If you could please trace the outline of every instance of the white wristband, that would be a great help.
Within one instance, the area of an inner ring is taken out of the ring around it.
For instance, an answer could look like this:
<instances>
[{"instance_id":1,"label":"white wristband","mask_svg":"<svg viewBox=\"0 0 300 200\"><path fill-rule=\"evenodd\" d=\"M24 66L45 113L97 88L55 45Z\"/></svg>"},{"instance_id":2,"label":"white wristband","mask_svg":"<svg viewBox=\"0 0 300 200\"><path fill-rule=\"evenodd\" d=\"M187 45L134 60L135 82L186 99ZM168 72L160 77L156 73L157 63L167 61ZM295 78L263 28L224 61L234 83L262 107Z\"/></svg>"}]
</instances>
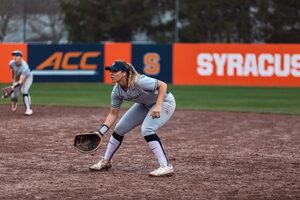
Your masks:
<instances>
[{"instance_id":1,"label":"white wristband","mask_svg":"<svg viewBox=\"0 0 300 200\"><path fill-rule=\"evenodd\" d=\"M109 129L109 127L107 125L103 124L102 125L98 131L101 135L104 135Z\"/></svg>"}]
</instances>

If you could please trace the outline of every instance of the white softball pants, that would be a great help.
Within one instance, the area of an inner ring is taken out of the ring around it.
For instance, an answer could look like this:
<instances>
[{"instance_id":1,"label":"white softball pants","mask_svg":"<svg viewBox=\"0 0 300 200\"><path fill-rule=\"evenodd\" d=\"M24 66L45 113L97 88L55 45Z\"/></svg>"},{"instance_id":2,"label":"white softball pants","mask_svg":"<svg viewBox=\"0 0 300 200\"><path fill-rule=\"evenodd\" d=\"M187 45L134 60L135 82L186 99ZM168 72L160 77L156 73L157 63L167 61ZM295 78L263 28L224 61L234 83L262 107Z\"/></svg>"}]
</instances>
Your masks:
<instances>
[{"instance_id":1,"label":"white softball pants","mask_svg":"<svg viewBox=\"0 0 300 200\"><path fill-rule=\"evenodd\" d=\"M20 88L20 86L16 88L15 88L14 92L13 92L11 97L14 99L18 99L18 97L21 91L22 94L28 94L28 93L33 81L33 76L28 76L25 81L22 85Z\"/></svg>"},{"instance_id":2,"label":"white softball pants","mask_svg":"<svg viewBox=\"0 0 300 200\"><path fill-rule=\"evenodd\" d=\"M174 112L176 107L174 96L170 93L167 95L171 95L169 99L171 100L167 101L164 101L162 104L160 116L161 117L153 119L151 115L154 105L150 108L150 109L142 104L138 103L135 103L122 117L117 124L115 128L115 131L118 135L123 136L138 125L142 125L141 128L141 132L143 137L153 134L155 134L157 129L161 127L170 119Z\"/></svg>"}]
</instances>

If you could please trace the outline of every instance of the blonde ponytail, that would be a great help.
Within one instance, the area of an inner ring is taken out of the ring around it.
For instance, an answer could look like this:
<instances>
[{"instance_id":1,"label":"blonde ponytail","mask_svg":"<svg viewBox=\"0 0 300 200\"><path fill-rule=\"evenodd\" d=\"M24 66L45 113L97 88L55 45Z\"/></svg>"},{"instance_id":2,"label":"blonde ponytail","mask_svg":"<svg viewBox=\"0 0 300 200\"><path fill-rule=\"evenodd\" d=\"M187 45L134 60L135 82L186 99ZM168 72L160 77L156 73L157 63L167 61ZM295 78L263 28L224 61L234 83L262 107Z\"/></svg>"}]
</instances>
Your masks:
<instances>
[{"instance_id":1,"label":"blonde ponytail","mask_svg":"<svg viewBox=\"0 0 300 200\"><path fill-rule=\"evenodd\" d=\"M126 63L128 67L129 71L128 72L128 88L131 87L133 87L136 83L138 80L140 75L130 63Z\"/></svg>"}]
</instances>

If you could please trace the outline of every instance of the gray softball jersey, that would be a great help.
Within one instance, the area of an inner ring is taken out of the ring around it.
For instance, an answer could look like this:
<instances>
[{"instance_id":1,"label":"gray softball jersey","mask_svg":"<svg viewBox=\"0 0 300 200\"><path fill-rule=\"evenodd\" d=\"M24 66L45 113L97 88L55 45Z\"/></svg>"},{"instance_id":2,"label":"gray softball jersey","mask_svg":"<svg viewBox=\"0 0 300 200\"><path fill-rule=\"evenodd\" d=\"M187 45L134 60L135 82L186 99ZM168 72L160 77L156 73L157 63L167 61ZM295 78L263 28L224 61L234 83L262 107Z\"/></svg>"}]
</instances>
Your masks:
<instances>
[{"instance_id":1,"label":"gray softball jersey","mask_svg":"<svg viewBox=\"0 0 300 200\"><path fill-rule=\"evenodd\" d=\"M27 63L23 60L22 61L20 65L21 66L17 66L17 65L14 60L11 60L9 63L9 65L12 71L13 71L17 78L18 81L21 75L22 75L26 77L32 76L32 74L29 67Z\"/></svg>"},{"instance_id":2,"label":"gray softball jersey","mask_svg":"<svg viewBox=\"0 0 300 200\"><path fill-rule=\"evenodd\" d=\"M119 84L115 84L111 94L111 103L114 108L120 107L123 101L124 100L142 104L149 108L156 103L156 102L158 95L158 80L147 76L145 75L140 75L138 80L134 87L130 87L127 91L124 91ZM164 101L167 101L172 98L167 93Z\"/></svg>"}]
</instances>

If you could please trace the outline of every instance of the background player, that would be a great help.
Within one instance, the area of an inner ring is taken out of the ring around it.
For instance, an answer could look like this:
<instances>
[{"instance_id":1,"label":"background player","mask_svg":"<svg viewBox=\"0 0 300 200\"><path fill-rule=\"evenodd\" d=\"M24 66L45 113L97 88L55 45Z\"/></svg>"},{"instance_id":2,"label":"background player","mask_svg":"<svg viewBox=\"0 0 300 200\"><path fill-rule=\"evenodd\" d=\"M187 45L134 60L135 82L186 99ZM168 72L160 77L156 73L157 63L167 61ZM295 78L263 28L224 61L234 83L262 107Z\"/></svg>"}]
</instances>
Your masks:
<instances>
[{"instance_id":1,"label":"background player","mask_svg":"<svg viewBox=\"0 0 300 200\"><path fill-rule=\"evenodd\" d=\"M31 98L29 94L29 88L31 87L33 80L33 76L31 72L27 63L23 60L22 56L23 56L21 51L17 50L16 50L12 52L13 59L9 62L10 69L12 70L12 79L13 85L11 86L14 91L11 96L12 104L12 111L16 112L17 108L18 98L20 91L23 95L23 101L26 108L25 115L32 115L33 111L31 107Z\"/></svg>"},{"instance_id":2,"label":"background player","mask_svg":"<svg viewBox=\"0 0 300 200\"><path fill-rule=\"evenodd\" d=\"M103 136L108 130L117 120L121 104L125 100L135 102L135 103L124 115L117 124L112 135L111 136L103 159L89 168L92 170L101 170L111 168L111 159L114 154L121 145L124 135L137 126L142 124L141 131L143 136L156 157L161 167L149 173L150 176L168 176L173 175L173 167L167 157L162 144L156 132L158 128L164 125L170 118L174 112L176 106L174 97L171 93L167 91L167 84L159 80L138 74L134 67L130 64L123 61L116 61L111 66L104 68L110 71L112 82L116 83L111 94L111 109L103 125L100 127L99 131Z\"/></svg>"}]
</instances>

